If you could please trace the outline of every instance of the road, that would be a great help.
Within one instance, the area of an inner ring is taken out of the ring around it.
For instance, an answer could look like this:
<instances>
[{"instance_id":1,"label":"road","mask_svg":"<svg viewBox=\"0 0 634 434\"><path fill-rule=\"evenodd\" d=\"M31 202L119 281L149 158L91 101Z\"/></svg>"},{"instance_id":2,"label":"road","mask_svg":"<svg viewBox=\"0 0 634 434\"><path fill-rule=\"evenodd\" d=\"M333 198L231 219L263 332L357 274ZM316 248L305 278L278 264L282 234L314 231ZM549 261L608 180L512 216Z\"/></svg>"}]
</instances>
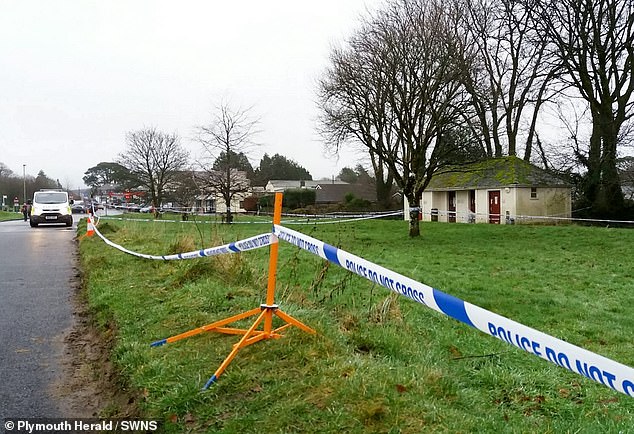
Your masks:
<instances>
[{"instance_id":1,"label":"road","mask_svg":"<svg viewBox=\"0 0 634 434\"><path fill-rule=\"evenodd\" d=\"M28 223L21 221L0 222L0 368L2 384L0 388L0 420L9 417L73 417L63 414L62 405L51 394L53 385L63 374L61 364L64 348L64 336L73 323L72 297L73 293L71 281L76 273L74 236L76 225L70 228L63 226L42 225L37 228L31 228Z\"/></svg>"}]
</instances>

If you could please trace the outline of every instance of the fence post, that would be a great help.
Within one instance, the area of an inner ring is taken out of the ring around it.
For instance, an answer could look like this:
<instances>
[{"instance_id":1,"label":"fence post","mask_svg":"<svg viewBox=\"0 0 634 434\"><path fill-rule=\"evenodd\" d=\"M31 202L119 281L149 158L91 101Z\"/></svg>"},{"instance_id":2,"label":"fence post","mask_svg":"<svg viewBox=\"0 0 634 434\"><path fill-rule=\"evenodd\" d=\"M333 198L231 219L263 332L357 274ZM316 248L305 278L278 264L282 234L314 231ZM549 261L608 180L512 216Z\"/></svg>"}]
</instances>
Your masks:
<instances>
[{"instance_id":1,"label":"fence post","mask_svg":"<svg viewBox=\"0 0 634 434\"><path fill-rule=\"evenodd\" d=\"M272 330L272 321L273 309L277 309L275 302L276 276L277 272L278 248L280 243L276 242L271 244L270 251L267 288L266 304L261 307L268 310L265 315L264 332L270 334ZM283 193L277 192L275 196L273 224L278 226L281 222L282 204Z\"/></svg>"},{"instance_id":2,"label":"fence post","mask_svg":"<svg viewBox=\"0 0 634 434\"><path fill-rule=\"evenodd\" d=\"M193 336L203 332L212 331L222 333L243 335L239 342L233 345L233 349L202 388L206 389L216 382L218 378L224 371L242 348L265 339L282 337L281 331L291 326L295 326L308 333L315 334L315 330L307 326L291 316L283 312L275 303L275 293L278 251L278 242L276 241L270 245L269 272L267 287L266 302L259 307L201 327L152 343L151 346L155 347ZM282 193L276 193L275 201L273 224L281 224L282 201L283 197ZM231 323L249 318L257 315L255 322L247 329L227 327ZM273 314L286 323L273 329ZM262 330L257 329L263 321Z\"/></svg>"}]
</instances>

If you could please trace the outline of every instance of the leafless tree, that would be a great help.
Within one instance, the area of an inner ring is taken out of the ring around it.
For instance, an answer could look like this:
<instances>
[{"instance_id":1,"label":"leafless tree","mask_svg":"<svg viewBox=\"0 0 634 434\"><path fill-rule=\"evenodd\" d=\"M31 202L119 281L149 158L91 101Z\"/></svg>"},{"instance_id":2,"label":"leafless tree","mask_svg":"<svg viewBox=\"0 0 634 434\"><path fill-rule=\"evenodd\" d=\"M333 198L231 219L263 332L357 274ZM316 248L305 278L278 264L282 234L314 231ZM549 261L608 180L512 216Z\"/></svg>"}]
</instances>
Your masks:
<instances>
[{"instance_id":1,"label":"leafless tree","mask_svg":"<svg viewBox=\"0 0 634 434\"><path fill-rule=\"evenodd\" d=\"M252 117L251 109L231 108L228 103L223 102L217 107L210 124L198 127L197 139L202 145L204 154L200 164L202 171L197 178L202 190L222 197L226 206L226 216L224 220L227 224L232 222L231 202L235 196L248 191L250 184L245 173L237 169L238 161L232 161L232 157L241 154L246 155L248 150L255 145L254 139L258 132L259 120Z\"/></svg>"},{"instance_id":2,"label":"leafless tree","mask_svg":"<svg viewBox=\"0 0 634 434\"><path fill-rule=\"evenodd\" d=\"M550 149L541 152L543 165L548 169L553 168L558 171L557 167L567 167L569 171L573 171L580 172L587 163L588 155L587 143L589 139L589 132L584 126L588 125L589 117L589 111L586 106L578 104L575 98L566 98L554 104L555 110L554 115L562 126L567 135L561 143L550 146Z\"/></svg>"},{"instance_id":3,"label":"leafless tree","mask_svg":"<svg viewBox=\"0 0 634 434\"><path fill-rule=\"evenodd\" d=\"M169 191L167 191L164 199L169 202L175 202L181 205L181 207L191 210L195 207L197 197L200 193L199 189L194 180L193 171L190 167L175 174L175 176L169 187ZM183 219L189 219L187 213L182 216Z\"/></svg>"},{"instance_id":4,"label":"leafless tree","mask_svg":"<svg viewBox=\"0 0 634 434\"><path fill-rule=\"evenodd\" d=\"M446 150L444 138L456 123L465 104L457 74L461 73L456 60L462 57L462 47L456 35L454 9L436 0L393 0L383 10L368 18L344 49L334 50L331 57L331 65L320 83L319 99L322 110L321 126L328 145L336 149L352 142L365 146L373 159L375 174L380 177L377 167L386 168L413 207L417 207L422 193L442 161ZM409 236L416 236L420 234L417 218L411 218Z\"/></svg>"},{"instance_id":5,"label":"leafless tree","mask_svg":"<svg viewBox=\"0 0 634 434\"><path fill-rule=\"evenodd\" d=\"M592 123L592 131L584 164L587 170L583 189L586 199L597 213L616 212L623 207L623 195L620 187L617 166L618 146L622 138L623 128L634 115L634 102L632 98L634 87L634 3L630 0L538 0L539 24L543 33L552 41L553 53L557 55L563 66L565 74L562 80L577 92L588 105Z\"/></svg>"},{"instance_id":6,"label":"leafless tree","mask_svg":"<svg viewBox=\"0 0 634 434\"><path fill-rule=\"evenodd\" d=\"M618 165L621 183L623 187L625 197L629 200L634 200L634 157L629 156L619 159L617 163Z\"/></svg>"},{"instance_id":7,"label":"leafless tree","mask_svg":"<svg viewBox=\"0 0 634 434\"><path fill-rule=\"evenodd\" d=\"M554 92L552 84L559 71L559 65L555 63L547 48L548 41L535 26L533 0L465 0L462 27L465 33L466 44L472 49L468 53L476 55L465 60L464 84L472 99L473 108L477 116L481 136L490 157L499 157L505 155L515 156L518 152L518 141L524 135L524 160L530 160L539 111L542 106Z\"/></svg>"},{"instance_id":8,"label":"leafless tree","mask_svg":"<svg viewBox=\"0 0 634 434\"><path fill-rule=\"evenodd\" d=\"M127 168L137 181L139 186L148 189L153 207L158 210L165 196L166 190L176 179L180 172L185 169L188 163L188 152L181 146L179 138L176 134L170 134L159 131L154 127L128 132L126 136L127 146L126 151L120 155L118 163Z\"/></svg>"},{"instance_id":9,"label":"leafless tree","mask_svg":"<svg viewBox=\"0 0 634 434\"><path fill-rule=\"evenodd\" d=\"M384 204L389 203L394 178L385 161L385 156L379 151L394 146L392 126L394 119L389 106L389 94L390 90L388 72L376 62L384 55L385 46L374 45L372 23L365 23L363 28L350 39L348 49L334 49L330 55L331 66L319 83L319 97L322 110L321 120L321 132L335 154L342 145L356 140L369 154L376 180L377 199Z\"/></svg>"}]
</instances>

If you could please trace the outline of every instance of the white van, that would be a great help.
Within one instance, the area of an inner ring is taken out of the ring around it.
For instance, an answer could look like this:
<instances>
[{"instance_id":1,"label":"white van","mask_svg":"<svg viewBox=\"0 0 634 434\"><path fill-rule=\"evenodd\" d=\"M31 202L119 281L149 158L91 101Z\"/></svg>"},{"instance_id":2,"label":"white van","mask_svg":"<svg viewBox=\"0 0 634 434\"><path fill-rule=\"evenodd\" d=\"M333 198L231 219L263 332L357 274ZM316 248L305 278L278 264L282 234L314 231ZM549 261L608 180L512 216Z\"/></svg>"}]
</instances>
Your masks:
<instances>
[{"instance_id":1,"label":"white van","mask_svg":"<svg viewBox=\"0 0 634 434\"><path fill-rule=\"evenodd\" d=\"M30 214L30 227L36 227L42 223L64 223L68 226L72 226L73 220L72 213L70 205L74 202L68 198L68 193L60 189L47 189L41 190L34 193Z\"/></svg>"}]
</instances>

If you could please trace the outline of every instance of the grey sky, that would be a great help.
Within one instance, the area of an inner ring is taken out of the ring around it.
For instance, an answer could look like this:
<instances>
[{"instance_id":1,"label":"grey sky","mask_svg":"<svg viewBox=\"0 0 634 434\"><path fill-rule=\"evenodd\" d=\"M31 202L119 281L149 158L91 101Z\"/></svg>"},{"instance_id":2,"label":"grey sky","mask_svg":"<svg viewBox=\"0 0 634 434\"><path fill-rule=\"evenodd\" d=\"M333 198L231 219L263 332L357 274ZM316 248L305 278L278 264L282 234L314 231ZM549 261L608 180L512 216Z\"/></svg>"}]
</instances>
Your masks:
<instances>
[{"instance_id":1,"label":"grey sky","mask_svg":"<svg viewBox=\"0 0 634 434\"><path fill-rule=\"evenodd\" d=\"M4 0L0 5L0 160L20 176L25 163L27 175L35 175L41 170L67 187L78 188L85 170L102 161L112 161L124 150L126 132L153 125L164 132L177 132L194 157L200 153L199 146L192 139L195 127L208 121L215 106L223 100L236 107L253 107L253 113L261 118L259 141L264 145L253 151L252 164L256 165L264 153L279 153L293 159L310 171L314 178L335 176L343 166L355 166L359 157L349 153L338 160L324 157L323 147L315 129L318 112L315 103L316 81L327 66L329 51L354 31L363 12L381 5L381 0L263 1L121 1L58 0L54 1Z\"/></svg>"}]
</instances>

